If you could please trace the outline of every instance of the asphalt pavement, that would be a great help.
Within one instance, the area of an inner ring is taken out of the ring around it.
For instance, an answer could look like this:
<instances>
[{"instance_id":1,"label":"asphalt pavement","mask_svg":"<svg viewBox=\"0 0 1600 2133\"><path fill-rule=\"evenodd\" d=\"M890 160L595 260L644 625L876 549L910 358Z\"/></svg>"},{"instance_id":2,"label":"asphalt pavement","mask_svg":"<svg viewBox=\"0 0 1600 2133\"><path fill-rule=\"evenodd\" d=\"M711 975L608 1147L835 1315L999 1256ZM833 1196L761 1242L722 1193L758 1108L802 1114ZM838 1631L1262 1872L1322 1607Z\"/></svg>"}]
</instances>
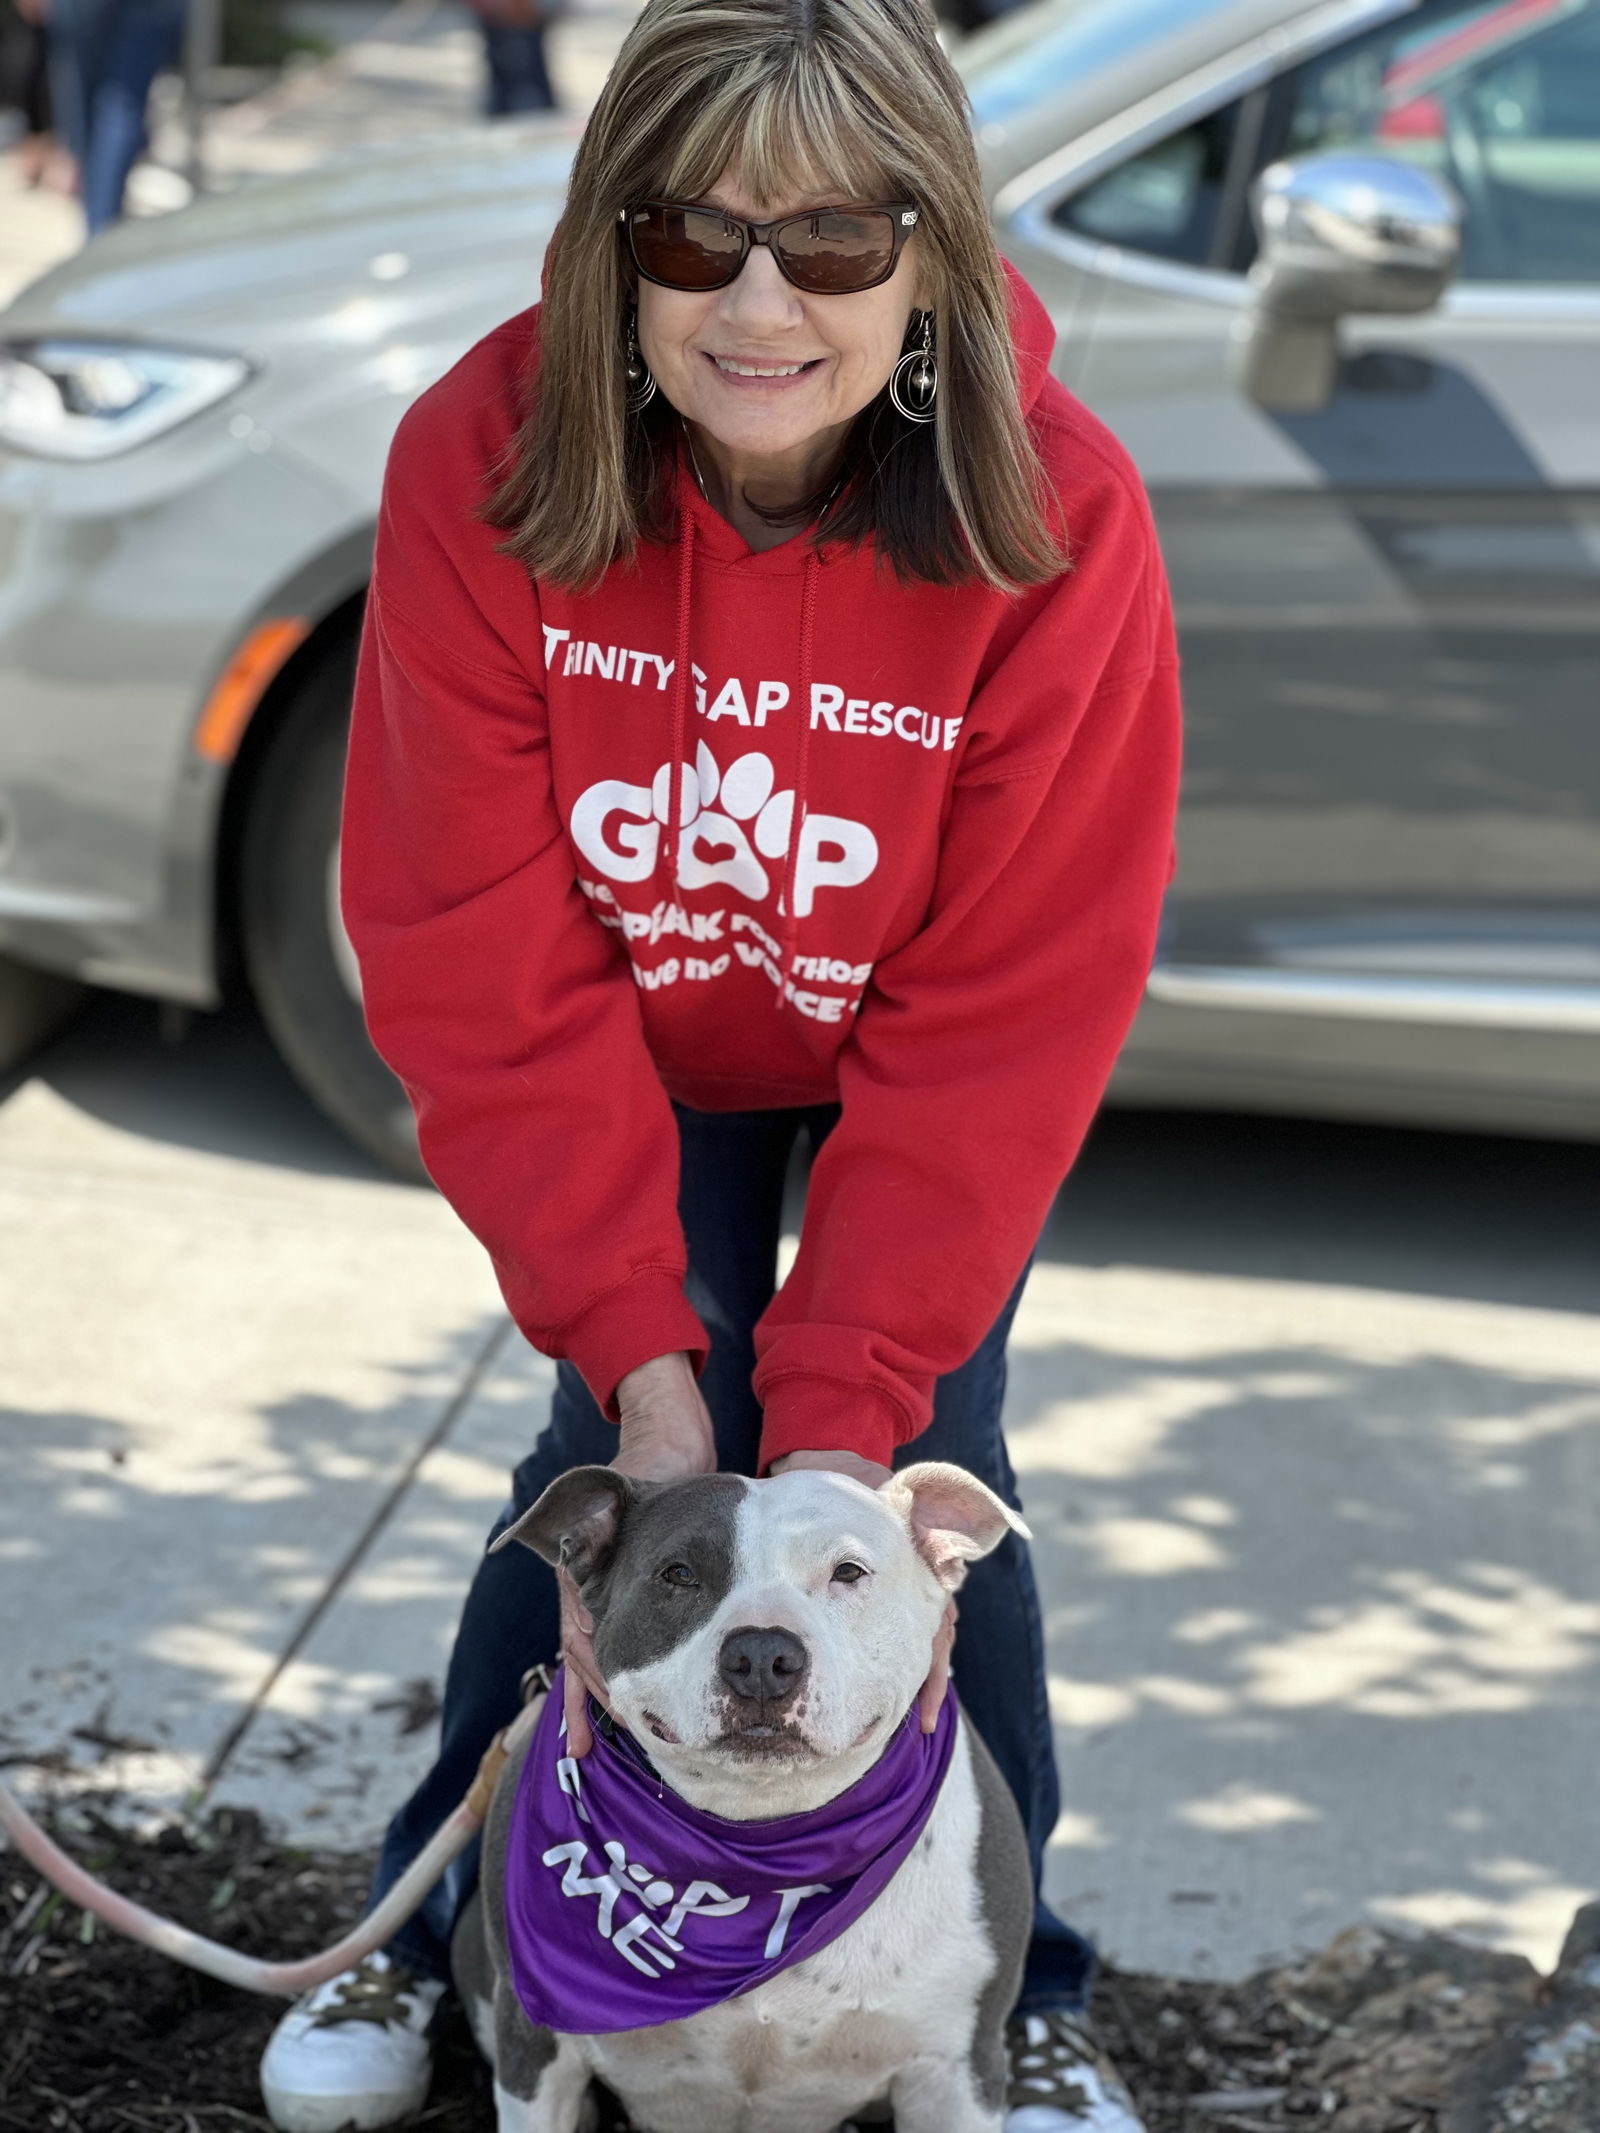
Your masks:
<instances>
[{"instance_id":1,"label":"asphalt pavement","mask_svg":"<svg viewBox=\"0 0 1600 2133\"><path fill-rule=\"evenodd\" d=\"M1052 1894L1122 1962L1188 1974L1238 1973L1362 1919L1445 1927L1549 1961L1572 1910L1596 1883L1594 1776L1600 1744L1600 1235L1600 1149L1277 1122L1114 1113L1104 1119L1050 1226L1017 1327L1007 1421L1044 1590L1064 1811L1049 1861ZM245 1011L179 1026L151 1005L103 996L0 1091L0 1762L30 1794L113 1793L129 1818L208 1801L254 1805L302 1842L367 1844L424 1765L458 1605L513 1461L538 1429L551 1373L509 1327L482 1254L436 1197L379 1176L299 1094Z\"/></svg>"}]
</instances>

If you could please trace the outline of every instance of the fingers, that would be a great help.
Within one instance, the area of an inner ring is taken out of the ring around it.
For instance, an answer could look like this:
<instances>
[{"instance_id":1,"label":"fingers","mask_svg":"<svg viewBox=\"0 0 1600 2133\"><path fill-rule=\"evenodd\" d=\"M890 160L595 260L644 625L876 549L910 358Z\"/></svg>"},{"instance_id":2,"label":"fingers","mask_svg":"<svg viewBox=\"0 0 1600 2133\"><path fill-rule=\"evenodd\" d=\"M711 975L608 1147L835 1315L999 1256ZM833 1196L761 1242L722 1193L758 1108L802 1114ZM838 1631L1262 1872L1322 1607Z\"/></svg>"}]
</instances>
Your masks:
<instances>
[{"instance_id":1,"label":"fingers","mask_svg":"<svg viewBox=\"0 0 1600 2133\"><path fill-rule=\"evenodd\" d=\"M584 1605L570 1572L563 1566L557 1570L561 1612L562 1657L565 1670L563 1704L567 1730L567 1753L580 1760L593 1747L593 1734L587 1714L588 1699L592 1694L605 1708L609 1708L606 1685L595 1661L591 1641L594 1620Z\"/></svg>"},{"instance_id":2,"label":"fingers","mask_svg":"<svg viewBox=\"0 0 1600 2133\"><path fill-rule=\"evenodd\" d=\"M593 1737L587 1714L588 1689L571 1665L569 1656L563 1677L564 1709L567 1754L579 1760L587 1755L593 1745Z\"/></svg>"},{"instance_id":3,"label":"fingers","mask_svg":"<svg viewBox=\"0 0 1600 2133\"><path fill-rule=\"evenodd\" d=\"M891 1469L847 1450L804 1450L788 1454L773 1462L770 1471L773 1476L792 1471L819 1471L837 1473L857 1481L876 1491L892 1478Z\"/></svg>"},{"instance_id":4,"label":"fingers","mask_svg":"<svg viewBox=\"0 0 1600 2133\"><path fill-rule=\"evenodd\" d=\"M918 1695L918 1710L921 1729L925 1734L936 1730L940 1713L947 1693L957 1614L956 1604L953 1599L948 1603L935 1637L930 1671Z\"/></svg>"}]
</instances>

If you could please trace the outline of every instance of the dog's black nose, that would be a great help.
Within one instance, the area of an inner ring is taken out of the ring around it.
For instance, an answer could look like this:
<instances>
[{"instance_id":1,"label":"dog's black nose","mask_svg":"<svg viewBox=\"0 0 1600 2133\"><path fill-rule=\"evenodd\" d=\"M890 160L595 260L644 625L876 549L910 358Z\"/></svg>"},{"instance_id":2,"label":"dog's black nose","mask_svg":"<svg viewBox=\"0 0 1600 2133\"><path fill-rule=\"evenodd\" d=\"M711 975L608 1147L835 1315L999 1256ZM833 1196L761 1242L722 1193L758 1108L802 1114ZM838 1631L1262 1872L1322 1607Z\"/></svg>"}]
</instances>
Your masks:
<instances>
[{"instance_id":1,"label":"dog's black nose","mask_svg":"<svg viewBox=\"0 0 1600 2133\"><path fill-rule=\"evenodd\" d=\"M722 1645L718 1661L721 1677L734 1694L744 1698L768 1700L786 1696L798 1687L809 1666L809 1654L799 1638L784 1629L745 1627L730 1631Z\"/></svg>"}]
</instances>

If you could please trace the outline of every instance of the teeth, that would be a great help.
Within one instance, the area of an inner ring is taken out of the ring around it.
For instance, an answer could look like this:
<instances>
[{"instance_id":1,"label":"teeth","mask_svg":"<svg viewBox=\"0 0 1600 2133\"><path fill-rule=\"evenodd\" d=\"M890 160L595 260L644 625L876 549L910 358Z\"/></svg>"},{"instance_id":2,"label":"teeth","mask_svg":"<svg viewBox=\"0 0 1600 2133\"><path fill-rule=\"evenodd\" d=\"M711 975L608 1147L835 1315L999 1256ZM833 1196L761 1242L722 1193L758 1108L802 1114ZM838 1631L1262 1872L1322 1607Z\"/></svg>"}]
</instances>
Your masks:
<instances>
[{"instance_id":1,"label":"teeth","mask_svg":"<svg viewBox=\"0 0 1600 2133\"><path fill-rule=\"evenodd\" d=\"M764 378L793 376L799 374L806 366L802 364L761 366L720 357L712 357L718 368L729 375Z\"/></svg>"}]
</instances>

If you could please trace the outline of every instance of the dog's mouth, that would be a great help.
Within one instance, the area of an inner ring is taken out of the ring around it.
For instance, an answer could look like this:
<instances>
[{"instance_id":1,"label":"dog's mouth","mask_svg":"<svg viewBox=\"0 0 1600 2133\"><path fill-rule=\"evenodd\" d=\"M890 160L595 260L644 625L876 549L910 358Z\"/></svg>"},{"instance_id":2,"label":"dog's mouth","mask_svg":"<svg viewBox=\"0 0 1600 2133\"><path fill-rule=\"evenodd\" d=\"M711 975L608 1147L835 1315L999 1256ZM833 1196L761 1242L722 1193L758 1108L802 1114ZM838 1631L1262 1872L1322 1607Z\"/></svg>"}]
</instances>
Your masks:
<instances>
[{"instance_id":1,"label":"dog's mouth","mask_svg":"<svg viewBox=\"0 0 1600 2133\"><path fill-rule=\"evenodd\" d=\"M722 1732L703 1742L703 1748L739 1761L823 1760L823 1751L810 1740L794 1718L753 1718L725 1726ZM643 1709L640 1714L641 1725L655 1741L675 1748L684 1745L682 1738L654 1711ZM873 1715L841 1752L849 1755L866 1744L882 1721L882 1713Z\"/></svg>"},{"instance_id":2,"label":"dog's mouth","mask_svg":"<svg viewBox=\"0 0 1600 2133\"><path fill-rule=\"evenodd\" d=\"M819 1752L794 1723L756 1722L729 1728L708 1745L735 1760L758 1761L817 1759Z\"/></svg>"}]
</instances>

